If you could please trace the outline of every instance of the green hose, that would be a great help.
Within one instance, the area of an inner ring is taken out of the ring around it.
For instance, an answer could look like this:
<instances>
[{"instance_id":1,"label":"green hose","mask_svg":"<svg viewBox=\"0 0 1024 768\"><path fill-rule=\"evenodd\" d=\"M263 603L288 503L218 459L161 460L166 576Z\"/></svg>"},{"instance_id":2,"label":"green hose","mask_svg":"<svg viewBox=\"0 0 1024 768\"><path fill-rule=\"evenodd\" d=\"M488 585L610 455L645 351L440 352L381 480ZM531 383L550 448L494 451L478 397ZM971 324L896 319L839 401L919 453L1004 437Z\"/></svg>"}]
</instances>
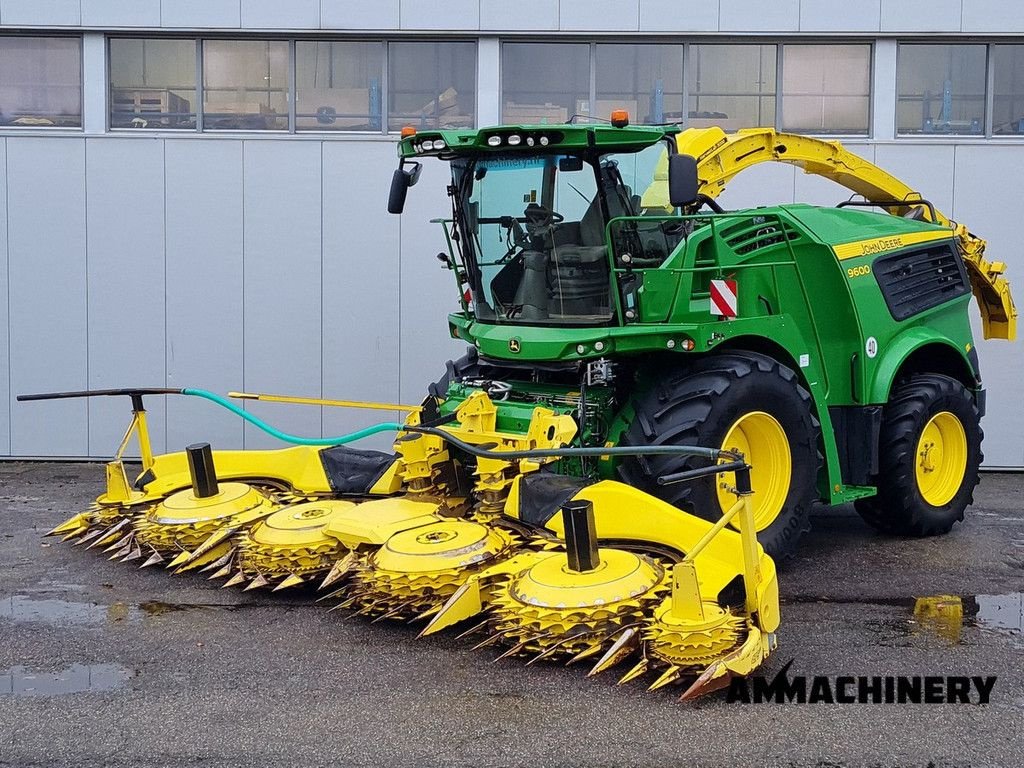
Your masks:
<instances>
[{"instance_id":1,"label":"green hose","mask_svg":"<svg viewBox=\"0 0 1024 768\"><path fill-rule=\"evenodd\" d=\"M220 395L205 390L185 388L181 390L182 394L206 399L223 407L270 435L285 442L298 445L317 446L333 446L353 442L372 435L384 432L398 432L405 428L403 424L392 422L379 423L360 430L336 437L322 438L306 438L288 434L277 429L240 407L230 400Z\"/></svg>"}]
</instances>

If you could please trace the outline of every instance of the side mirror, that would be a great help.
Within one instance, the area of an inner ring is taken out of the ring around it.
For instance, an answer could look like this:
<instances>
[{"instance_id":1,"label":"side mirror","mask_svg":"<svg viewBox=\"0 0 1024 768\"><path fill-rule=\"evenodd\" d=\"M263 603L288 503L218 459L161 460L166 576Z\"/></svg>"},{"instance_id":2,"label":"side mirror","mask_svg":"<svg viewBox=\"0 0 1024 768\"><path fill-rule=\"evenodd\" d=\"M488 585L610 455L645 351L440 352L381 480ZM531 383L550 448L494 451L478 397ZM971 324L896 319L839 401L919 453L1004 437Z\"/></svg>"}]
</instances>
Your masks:
<instances>
[{"instance_id":1,"label":"side mirror","mask_svg":"<svg viewBox=\"0 0 1024 768\"><path fill-rule=\"evenodd\" d=\"M401 214L404 210L408 189L417 183L422 167L420 163L414 162L407 167L403 165L394 171L388 201L388 212L392 214Z\"/></svg>"},{"instance_id":2,"label":"side mirror","mask_svg":"<svg viewBox=\"0 0 1024 768\"><path fill-rule=\"evenodd\" d=\"M669 156L668 178L669 188L669 202L674 207L681 208L691 205L697 201L698 196L699 184L696 159L689 155L675 154Z\"/></svg>"}]
</instances>

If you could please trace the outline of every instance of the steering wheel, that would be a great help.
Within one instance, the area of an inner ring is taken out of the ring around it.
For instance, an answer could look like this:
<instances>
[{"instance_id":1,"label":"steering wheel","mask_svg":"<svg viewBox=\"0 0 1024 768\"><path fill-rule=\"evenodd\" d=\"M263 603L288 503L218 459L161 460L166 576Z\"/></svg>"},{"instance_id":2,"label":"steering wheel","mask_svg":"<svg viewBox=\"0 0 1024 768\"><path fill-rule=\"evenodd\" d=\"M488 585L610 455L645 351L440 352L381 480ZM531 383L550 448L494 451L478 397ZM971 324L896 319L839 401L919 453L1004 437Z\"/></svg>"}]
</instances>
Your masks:
<instances>
[{"instance_id":1,"label":"steering wheel","mask_svg":"<svg viewBox=\"0 0 1024 768\"><path fill-rule=\"evenodd\" d=\"M524 211L524 216L526 220L526 226L531 235L541 234L555 224L564 221L564 216L554 211L535 203L530 203Z\"/></svg>"}]
</instances>

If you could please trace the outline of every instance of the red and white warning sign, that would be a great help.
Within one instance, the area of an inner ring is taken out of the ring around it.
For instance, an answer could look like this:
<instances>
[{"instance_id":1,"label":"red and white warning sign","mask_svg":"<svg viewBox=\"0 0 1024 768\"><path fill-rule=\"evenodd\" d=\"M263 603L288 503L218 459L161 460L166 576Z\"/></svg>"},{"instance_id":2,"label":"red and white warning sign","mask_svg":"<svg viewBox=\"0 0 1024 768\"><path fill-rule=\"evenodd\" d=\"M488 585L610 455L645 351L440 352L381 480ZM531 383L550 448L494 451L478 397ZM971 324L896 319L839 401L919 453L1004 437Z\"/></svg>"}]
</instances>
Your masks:
<instances>
[{"instance_id":1,"label":"red and white warning sign","mask_svg":"<svg viewBox=\"0 0 1024 768\"><path fill-rule=\"evenodd\" d=\"M710 284L710 314L731 318L737 317L737 281L730 279L711 279Z\"/></svg>"}]
</instances>

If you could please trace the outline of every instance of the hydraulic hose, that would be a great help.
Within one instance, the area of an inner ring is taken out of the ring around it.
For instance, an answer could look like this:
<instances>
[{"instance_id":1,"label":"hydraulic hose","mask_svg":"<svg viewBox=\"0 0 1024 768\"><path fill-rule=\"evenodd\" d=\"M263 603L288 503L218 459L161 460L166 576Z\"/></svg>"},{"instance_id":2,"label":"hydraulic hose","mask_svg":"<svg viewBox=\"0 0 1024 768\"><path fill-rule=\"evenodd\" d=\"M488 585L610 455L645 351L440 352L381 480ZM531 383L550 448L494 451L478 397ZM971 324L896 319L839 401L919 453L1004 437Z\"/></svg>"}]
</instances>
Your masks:
<instances>
[{"instance_id":1,"label":"hydraulic hose","mask_svg":"<svg viewBox=\"0 0 1024 768\"><path fill-rule=\"evenodd\" d=\"M291 435L276 428L222 396L205 390L186 388L181 390L181 394L205 399L223 407L268 434L285 442L297 445L316 446L331 446L349 443L381 432L397 432L405 429L405 425L395 422L383 422L341 436L321 438L310 438Z\"/></svg>"},{"instance_id":2,"label":"hydraulic hose","mask_svg":"<svg viewBox=\"0 0 1024 768\"><path fill-rule=\"evenodd\" d=\"M270 435L289 443L314 446L331 446L352 442L371 435L390 431L397 432L401 431L438 436L461 451L480 458L493 458L503 460L642 455L678 455L705 458L714 461L725 459L729 464L695 469L660 478L658 482L662 485L696 478L709 474L739 469L745 466L742 455L707 447L670 445L640 446L589 447L501 451L491 450L491 446L478 446L462 441L447 431L433 427L405 425L393 422L380 423L355 432L333 438L304 438L284 433L243 409L223 396L208 391L196 389L183 389L182 394L206 399L227 409Z\"/></svg>"},{"instance_id":3,"label":"hydraulic hose","mask_svg":"<svg viewBox=\"0 0 1024 768\"><path fill-rule=\"evenodd\" d=\"M288 434L274 427L223 396L206 390L190 388L177 389L165 388L133 389L120 389L43 393L17 396L18 401L46 400L106 396L128 396L132 399L133 410L144 411L142 400L143 395L165 395L178 394L205 399L224 408L268 434L284 442L299 445L328 447L353 442L372 435L387 432L407 432L438 436L461 451L480 458L492 458L501 460L644 455L677 455L704 458L714 461L724 460L729 463L693 469L661 477L657 481L662 485L745 467L744 457L736 452L696 446L661 445L647 446L574 447L504 451L494 450L494 444L474 445L461 440L445 430L430 426L407 425L395 422L383 422L344 435L322 438L309 438Z\"/></svg>"},{"instance_id":4,"label":"hydraulic hose","mask_svg":"<svg viewBox=\"0 0 1024 768\"><path fill-rule=\"evenodd\" d=\"M478 446L467 443L440 429L431 427L403 426L403 431L434 435L442 438L460 450L477 457L509 460L547 458L558 458L644 455L679 455L706 458L712 460L725 459L731 461L742 462L742 455L727 451L705 447L670 445L636 446L588 447L502 451L490 450L489 446Z\"/></svg>"}]
</instances>

